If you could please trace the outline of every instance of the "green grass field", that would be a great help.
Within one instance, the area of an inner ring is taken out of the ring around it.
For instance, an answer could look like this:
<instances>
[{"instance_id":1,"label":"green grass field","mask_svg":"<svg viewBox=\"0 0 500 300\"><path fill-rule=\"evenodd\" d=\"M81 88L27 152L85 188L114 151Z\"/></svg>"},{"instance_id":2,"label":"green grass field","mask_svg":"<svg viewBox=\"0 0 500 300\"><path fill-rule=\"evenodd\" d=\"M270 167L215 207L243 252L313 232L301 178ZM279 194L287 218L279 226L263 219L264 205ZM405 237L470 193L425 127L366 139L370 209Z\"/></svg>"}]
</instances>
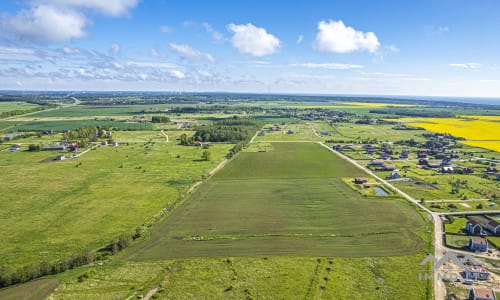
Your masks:
<instances>
[{"instance_id":1,"label":"green grass field","mask_svg":"<svg viewBox=\"0 0 500 300\"><path fill-rule=\"evenodd\" d=\"M269 130L265 131L265 136L257 136L254 141L258 142L275 141L323 141L324 138L315 135L312 129L312 123L302 121L298 123L294 123L283 125L285 126L280 125L281 129L280 131L271 131ZM264 126L266 128L273 127L273 124L268 124ZM288 130L291 130L295 133L291 134L287 134Z\"/></svg>"},{"instance_id":2,"label":"green grass field","mask_svg":"<svg viewBox=\"0 0 500 300\"><path fill-rule=\"evenodd\" d=\"M29 300L40 300L44 299L52 293L59 283L57 279L39 279L31 282L16 286L11 287L4 289L0 289L0 299L7 300L16 300L20 299Z\"/></svg>"},{"instance_id":3,"label":"green grass field","mask_svg":"<svg viewBox=\"0 0 500 300\"><path fill-rule=\"evenodd\" d=\"M32 109L38 107L38 105L24 102L0 102L0 113L5 112L19 110L27 110Z\"/></svg>"},{"instance_id":4,"label":"green grass field","mask_svg":"<svg viewBox=\"0 0 500 300\"><path fill-rule=\"evenodd\" d=\"M49 158L54 157L60 153L47 151L37 152L0 152L0 219L2 229L0 255L2 264L9 264L15 266L44 261L52 261L81 251L86 248L95 249L105 246L111 239L124 232L132 232L136 227L146 223L161 210L169 206L173 206L190 185L197 181L220 161L232 146L228 144L214 145L210 147L213 161L200 161L202 149L198 147L187 147L165 142L157 141L133 144L117 147L101 147L88 153L77 159L58 162L41 162Z\"/></svg>"},{"instance_id":5,"label":"green grass field","mask_svg":"<svg viewBox=\"0 0 500 300\"><path fill-rule=\"evenodd\" d=\"M138 261L155 259L209 256L236 256L286 254L357 257L374 256L406 255L422 251L422 240L416 233L423 229L424 220L411 206L400 200L393 198L363 197L342 181L342 176L364 175L362 171L315 143L272 143L273 150L268 152L244 152L237 156L232 162L206 182L168 218L153 230L149 239L127 250L125 257Z\"/></svg>"}]
</instances>

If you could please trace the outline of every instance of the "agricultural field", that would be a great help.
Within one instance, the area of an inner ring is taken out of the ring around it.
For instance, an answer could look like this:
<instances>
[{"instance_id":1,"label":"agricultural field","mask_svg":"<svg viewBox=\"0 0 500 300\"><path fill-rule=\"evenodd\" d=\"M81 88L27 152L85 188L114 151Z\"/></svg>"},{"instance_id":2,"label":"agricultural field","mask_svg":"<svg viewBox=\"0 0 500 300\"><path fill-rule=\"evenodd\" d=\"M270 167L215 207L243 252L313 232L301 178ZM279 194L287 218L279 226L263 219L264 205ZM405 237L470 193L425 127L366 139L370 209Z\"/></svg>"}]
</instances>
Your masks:
<instances>
[{"instance_id":1,"label":"agricultural field","mask_svg":"<svg viewBox=\"0 0 500 300\"><path fill-rule=\"evenodd\" d=\"M404 118L400 119L409 125L422 127L430 131L441 133L449 133L456 137L461 137L466 139L465 144L484 148L496 151L499 151L500 137L500 124L496 118L489 116L463 116L459 118Z\"/></svg>"},{"instance_id":2,"label":"agricultural field","mask_svg":"<svg viewBox=\"0 0 500 300\"><path fill-rule=\"evenodd\" d=\"M334 103L319 105L294 105L288 106L289 108L310 109L333 109L354 108L370 108L393 107L414 107L417 105L407 104L386 103L364 102L332 102Z\"/></svg>"},{"instance_id":3,"label":"agricultural field","mask_svg":"<svg viewBox=\"0 0 500 300\"><path fill-rule=\"evenodd\" d=\"M253 140L256 142L279 141L323 141L325 138L315 134L313 130L313 126L311 122L301 121L302 122L282 125L278 124L280 126L280 130L276 131L268 130L263 131L265 134L265 136L258 136ZM268 124L263 127L266 128L272 128L275 124ZM293 131L293 133L288 133L289 129Z\"/></svg>"},{"instance_id":4,"label":"agricultural field","mask_svg":"<svg viewBox=\"0 0 500 300\"><path fill-rule=\"evenodd\" d=\"M424 229L424 219L406 202L390 197L363 197L341 180L344 175L365 175L359 170L315 143L272 143L273 150L266 152L245 152L238 155L232 162L206 182L168 218L152 231L149 239L126 250L125 258L135 261L214 256L285 255L312 255L350 257L383 256L416 254L422 251L424 243L418 233Z\"/></svg>"},{"instance_id":5,"label":"agricultural field","mask_svg":"<svg viewBox=\"0 0 500 300\"><path fill-rule=\"evenodd\" d=\"M20 110L27 110L39 107L39 105L27 103L25 102L0 102L0 113L5 112Z\"/></svg>"},{"instance_id":6,"label":"agricultural field","mask_svg":"<svg viewBox=\"0 0 500 300\"><path fill-rule=\"evenodd\" d=\"M16 300L20 299L31 300L40 300L45 299L55 290L59 283L57 279L41 279L37 280L17 286L6 289L0 289L0 299L7 300Z\"/></svg>"},{"instance_id":7,"label":"agricultural field","mask_svg":"<svg viewBox=\"0 0 500 300\"><path fill-rule=\"evenodd\" d=\"M334 141L339 141L360 142L364 140L371 140L375 139L381 142L389 141L394 142L394 141L414 139L415 141L420 142L426 140L421 135L426 132L422 130L397 130L393 129L394 125L359 124L347 123L336 123L333 128L333 136L328 138Z\"/></svg>"},{"instance_id":8,"label":"agricultural field","mask_svg":"<svg viewBox=\"0 0 500 300\"><path fill-rule=\"evenodd\" d=\"M3 263L17 266L44 261L52 261L88 249L98 249L107 245L111 239L122 233L133 232L136 227L146 223L160 211L166 207L173 207L181 196L194 182L198 181L224 157L232 145L228 144L211 145L210 149L212 161L201 161L201 148L181 146L174 142L168 143L157 133L147 132L143 139L136 131L136 135L117 134L121 142L129 140L134 143L117 147L100 147L76 159L57 162L45 162L60 153L54 152L0 151L0 197L0 224L2 228L0 256Z\"/></svg>"}]
</instances>

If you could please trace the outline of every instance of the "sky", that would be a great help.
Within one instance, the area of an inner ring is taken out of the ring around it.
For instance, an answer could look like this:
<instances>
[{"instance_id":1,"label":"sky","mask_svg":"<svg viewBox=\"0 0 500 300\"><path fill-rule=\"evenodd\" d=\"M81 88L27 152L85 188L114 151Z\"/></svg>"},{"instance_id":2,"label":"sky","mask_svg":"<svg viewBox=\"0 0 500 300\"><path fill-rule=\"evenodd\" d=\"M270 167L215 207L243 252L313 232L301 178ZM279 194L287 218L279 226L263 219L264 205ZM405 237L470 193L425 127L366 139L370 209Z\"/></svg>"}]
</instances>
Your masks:
<instances>
[{"instance_id":1,"label":"sky","mask_svg":"<svg viewBox=\"0 0 500 300\"><path fill-rule=\"evenodd\" d=\"M465 1L461 0L438 0L398 1L394 0L364 1L357 0L301 1L221 0L215 1L167 0L1 0L0 5L0 90L175 91L328 94L402 95L473 97L500 97L500 1L492 0Z\"/></svg>"}]
</instances>

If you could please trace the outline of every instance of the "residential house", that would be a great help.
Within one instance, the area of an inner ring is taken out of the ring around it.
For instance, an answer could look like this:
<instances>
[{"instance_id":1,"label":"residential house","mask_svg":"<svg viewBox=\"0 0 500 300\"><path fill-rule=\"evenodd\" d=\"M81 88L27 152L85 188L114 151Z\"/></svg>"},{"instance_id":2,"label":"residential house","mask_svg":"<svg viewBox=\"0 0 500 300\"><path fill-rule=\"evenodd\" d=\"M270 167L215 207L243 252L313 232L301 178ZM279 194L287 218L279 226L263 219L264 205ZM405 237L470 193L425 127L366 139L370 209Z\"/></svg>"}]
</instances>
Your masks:
<instances>
[{"instance_id":1,"label":"residential house","mask_svg":"<svg viewBox=\"0 0 500 300\"><path fill-rule=\"evenodd\" d=\"M327 131L321 131L321 135L326 135L326 136L331 134Z\"/></svg>"},{"instance_id":2,"label":"residential house","mask_svg":"<svg viewBox=\"0 0 500 300\"><path fill-rule=\"evenodd\" d=\"M474 172L474 168L472 167L467 167L463 169L464 174L465 173L469 173L469 174Z\"/></svg>"},{"instance_id":3,"label":"residential house","mask_svg":"<svg viewBox=\"0 0 500 300\"><path fill-rule=\"evenodd\" d=\"M486 238L478 237L471 237L469 241L469 249L473 251L485 252L488 248L488 242Z\"/></svg>"},{"instance_id":4,"label":"residential house","mask_svg":"<svg viewBox=\"0 0 500 300\"><path fill-rule=\"evenodd\" d=\"M454 171L453 167L449 166L444 166L443 168L442 166L441 172L444 173L453 173Z\"/></svg>"},{"instance_id":5,"label":"residential house","mask_svg":"<svg viewBox=\"0 0 500 300\"><path fill-rule=\"evenodd\" d=\"M418 165L425 166L429 165L428 164L428 160L426 159L419 159Z\"/></svg>"},{"instance_id":6,"label":"residential house","mask_svg":"<svg viewBox=\"0 0 500 300\"><path fill-rule=\"evenodd\" d=\"M471 288L469 291L468 300L497 300L495 291L491 289L486 289Z\"/></svg>"},{"instance_id":7,"label":"residential house","mask_svg":"<svg viewBox=\"0 0 500 300\"><path fill-rule=\"evenodd\" d=\"M64 151L66 148L66 146L61 144L57 145L53 145L45 146L42 148L42 150L47 151Z\"/></svg>"},{"instance_id":8,"label":"residential house","mask_svg":"<svg viewBox=\"0 0 500 300\"><path fill-rule=\"evenodd\" d=\"M403 149L400 155L400 158L405 159L407 159L409 155L410 151L407 149Z\"/></svg>"},{"instance_id":9,"label":"residential house","mask_svg":"<svg viewBox=\"0 0 500 300\"><path fill-rule=\"evenodd\" d=\"M491 220L486 225L486 229L490 231L491 232L496 235L500 235L500 224L498 222Z\"/></svg>"},{"instance_id":10,"label":"residential house","mask_svg":"<svg viewBox=\"0 0 500 300\"><path fill-rule=\"evenodd\" d=\"M290 129L287 131L287 134L294 134L294 131Z\"/></svg>"},{"instance_id":11,"label":"residential house","mask_svg":"<svg viewBox=\"0 0 500 300\"><path fill-rule=\"evenodd\" d=\"M386 178L389 179L397 179L401 178L401 175L399 171L394 171Z\"/></svg>"},{"instance_id":12,"label":"residential house","mask_svg":"<svg viewBox=\"0 0 500 300\"><path fill-rule=\"evenodd\" d=\"M495 167L488 167L485 171L485 173L490 174L494 174L498 172L498 169Z\"/></svg>"},{"instance_id":13,"label":"residential house","mask_svg":"<svg viewBox=\"0 0 500 300\"><path fill-rule=\"evenodd\" d=\"M60 161L66 160L67 158L63 155L58 155L55 159L55 160Z\"/></svg>"},{"instance_id":14,"label":"residential house","mask_svg":"<svg viewBox=\"0 0 500 300\"><path fill-rule=\"evenodd\" d=\"M438 160L434 160L436 161L428 161L427 167L428 166L430 168L439 168L441 165L442 161Z\"/></svg>"},{"instance_id":15,"label":"residential house","mask_svg":"<svg viewBox=\"0 0 500 300\"><path fill-rule=\"evenodd\" d=\"M475 221L471 219L466 222L465 229L467 232L468 233L472 235L478 235L482 233L483 231L483 229L480 224Z\"/></svg>"},{"instance_id":16,"label":"residential house","mask_svg":"<svg viewBox=\"0 0 500 300\"><path fill-rule=\"evenodd\" d=\"M9 150L13 152L13 151L17 151L21 149L21 146L18 144L11 146Z\"/></svg>"},{"instance_id":17,"label":"residential house","mask_svg":"<svg viewBox=\"0 0 500 300\"><path fill-rule=\"evenodd\" d=\"M370 165L373 166L383 166L384 164L384 160L380 159L372 159Z\"/></svg>"},{"instance_id":18,"label":"residential house","mask_svg":"<svg viewBox=\"0 0 500 300\"><path fill-rule=\"evenodd\" d=\"M355 179L355 183L358 184L368 183L367 182L367 178L365 177L356 177Z\"/></svg>"},{"instance_id":19,"label":"residential house","mask_svg":"<svg viewBox=\"0 0 500 300\"><path fill-rule=\"evenodd\" d=\"M265 136L265 132L263 131L262 131L258 133L257 136Z\"/></svg>"},{"instance_id":20,"label":"residential house","mask_svg":"<svg viewBox=\"0 0 500 300\"><path fill-rule=\"evenodd\" d=\"M464 278L468 279L479 280L488 280L490 274L487 270L487 269L481 266L469 265L463 272Z\"/></svg>"},{"instance_id":21,"label":"residential house","mask_svg":"<svg viewBox=\"0 0 500 300\"><path fill-rule=\"evenodd\" d=\"M388 171L392 171L395 170L396 166L393 164L384 164L383 166L384 170Z\"/></svg>"}]
</instances>

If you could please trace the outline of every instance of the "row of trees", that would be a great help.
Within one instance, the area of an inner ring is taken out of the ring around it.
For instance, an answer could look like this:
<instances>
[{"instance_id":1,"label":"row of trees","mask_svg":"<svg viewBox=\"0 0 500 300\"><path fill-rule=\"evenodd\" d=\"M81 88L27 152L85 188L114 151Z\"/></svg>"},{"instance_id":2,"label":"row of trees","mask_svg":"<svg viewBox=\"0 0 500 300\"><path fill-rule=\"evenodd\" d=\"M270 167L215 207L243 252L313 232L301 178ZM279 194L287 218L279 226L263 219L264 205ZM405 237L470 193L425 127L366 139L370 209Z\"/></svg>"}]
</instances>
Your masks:
<instances>
[{"instance_id":1,"label":"row of trees","mask_svg":"<svg viewBox=\"0 0 500 300\"><path fill-rule=\"evenodd\" d=\"M230 119L226 119L214 122L211 126L197 127L193 138L195 141L212 142L229 142L233 143L250 140L251 138L260 127L259 122L253 119L247 118L240 118L234 117Z\"/></svg>"},{"instance_id":2,"label":"row of trees","mask_svg":"<svg viewBox=\"0 0 500 300\"><path fill-rule=\"evenodd\" d=\"M133 234L123 234L112 240L110 242L106 247L98 251L86 250L82 253L76 254L54 262L47 262L47 261L36 264L32 264L17 268L7 265L0 266L0 288L16 284L24 283L37 278L48 275L57 274L65 271L71 269L88 264L97 260L102 260L111 254L115 254L129 246L132 241L140 237L144 231L138 227Z\"/></svg>"},{"instance_id":3,"label":"row of trees","mask_svg":"<svg viewBox=\"0 0 500 300\"><path fill-rule=\"evenodd\" d=\"M151 121L153 122L151 123L168 123L170 122L170 118L166 116L153 116Z\"/></svg>"}]
</instances>

